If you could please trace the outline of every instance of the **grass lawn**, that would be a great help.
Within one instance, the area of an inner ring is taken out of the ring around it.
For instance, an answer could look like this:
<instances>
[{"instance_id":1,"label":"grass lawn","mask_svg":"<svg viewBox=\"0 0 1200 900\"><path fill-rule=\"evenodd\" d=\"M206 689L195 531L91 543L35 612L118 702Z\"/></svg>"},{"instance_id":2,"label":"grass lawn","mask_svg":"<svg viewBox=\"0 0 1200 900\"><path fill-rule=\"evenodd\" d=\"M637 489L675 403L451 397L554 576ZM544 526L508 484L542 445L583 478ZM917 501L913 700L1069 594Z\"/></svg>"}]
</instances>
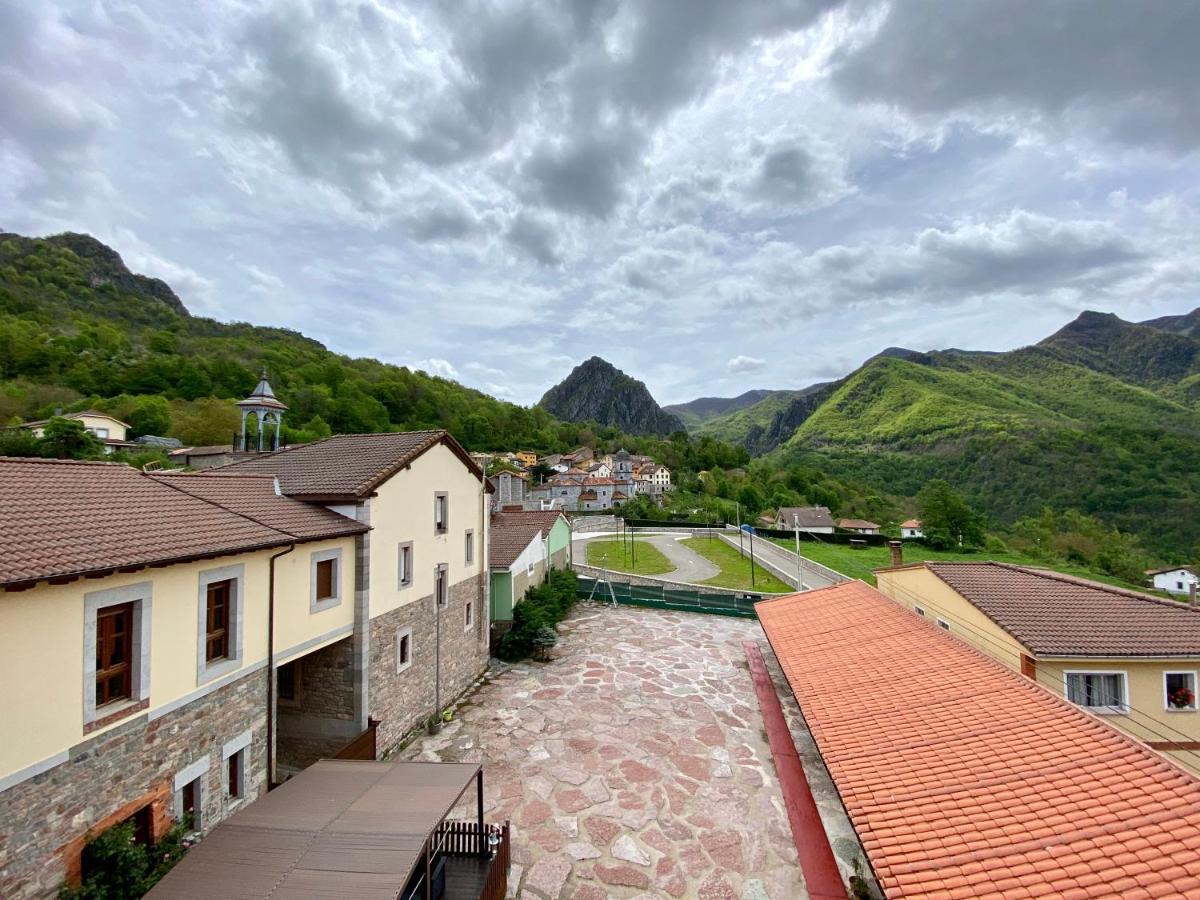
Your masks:
<instances>
[{"instance_id":1,"label":"grass lawn","mask_svg":"<svg viewBox=\"0 0 1200 900\"><path fill-rule=\"evenodd\" d=\"M1026 566L1053 569L1060 572L1135 590L1146 591L1144 586L1134 585L1084 567L1065 563L1051 563L1015 552L937 550L912 541L905 541L903 559L905 564L930 561L1002 562ZM802 555L852 578L861 579L872 585L877 584L872 570L890 566L890 549L885 546L855 549L845 545L801 541ZM770 538L774 542L794 552L794 539Z\"/></svg>"},{"instance_id":2,"label":"grass lawn","mask_svg":"<svg viewBox=\"0 0 1200 900\"><path fill-rule=\"evenodd\" d=\"M754 584L751 583L751 565L748 557L744 557L735 549L715 538L694 537L685 539L681 543L720 567L721 571L719 575L702 583L706 585L722 587L738 590L777 593L789 592L795 590L762 567L756 565L754 571Z\"/></svg>"},{"instance_id":3,"label":"grass lawn","mask_svg":"<svg viewBox=\"0 0 1200 900\"><path fill-rule=\"evenodd\" d=\"M636 565L628 542L613 540L588 540L587 545L587 565L632 574L654 576L674 571L675 567L660 550L645 540L636 540Z\"/></svg>"}]
</instances>

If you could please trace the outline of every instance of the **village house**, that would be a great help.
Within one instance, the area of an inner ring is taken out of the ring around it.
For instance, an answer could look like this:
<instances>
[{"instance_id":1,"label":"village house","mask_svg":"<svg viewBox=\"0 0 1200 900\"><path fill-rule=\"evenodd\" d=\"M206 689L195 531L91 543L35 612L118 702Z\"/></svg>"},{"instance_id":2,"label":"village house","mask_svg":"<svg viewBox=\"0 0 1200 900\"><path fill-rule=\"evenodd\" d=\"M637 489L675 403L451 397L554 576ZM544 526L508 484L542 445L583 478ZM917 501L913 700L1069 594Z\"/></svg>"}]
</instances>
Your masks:
<instances>
[{"instance_id":1,"label":"village house","mask_svg":"<svg viewBox=\"0 0 1200 900\"><path fill-rule=\"evenodd\" d=\"M522 600L529 588L544 581L548 570L565 567L568 563L570 527L564 515L558 511L534 511L502 509L491 518L489 561L490 576L491 618L494 625L512 622L513 607Z\"/></svg>"},{"instance_id":2,"label":"village house","mask_svg":"<svg viewBox=\"0 0 1200 900\"><path fill-rule=\"evenodd\" d=\"M340 649L340 658L320 661L319 665L352 673L352 692L344 713L361 730L376 721L379 750L388 751L412 729L465 690L488 666L487 481L465 450L445 431L339 435L204 472L209 479L255 471L276 476L285 495L327 508L372 528L357 540L353 641Z\"/></svg>"},{"instance_id":3,"label":"village house","mask_svg":"<svg viewBox=\"0 0 1200 900\"><path fill-rule=\"evenodd\" d=\"M902 539L919 539L924 537L921 520L916 519L909 519L901 523L900 530Z\"/></svg>"},{"instance_id":4,"label":"village house","mask_svg":"<svg viewBox=\"0 0 1200 900\"><path fill-rule=\"evenodd\" d=\"M860 534L880 534L880 525L866 520L858 519L843 518L837 521L837 527L841 529L851 531Z\"/></svg>"},{"instance_id":5,"label":"village house","mask_svg":"<svg viewBox=\"0 0 1200 900\"><path fill-rule=\"evenodd\" d=\"M526 450L516 451L514 455L518 464L524 468L529 468L537 464L539 459L536 453Z\"/></svg>"},{"instance_id":6,"label":"village house","mask_svg":"<svg viewBox=\"0 0 1200 900\"><path fill-rule=\"evenodd\" d=\"M613 473L612 469L608 463L602 461L594 463L587 467L586 471L589 478L611 478Z\"/></svg>"},{"instance_id":7,"label":"village house","mask_svg":"<svg viewBox=\"0 0 1200 900\"><path fill-rule=\"evenodd\" d=\"M12 687L0 701L5 736L0 749L0 896L14 899L53 896L62 881L79 879L84 844L111 826L132 820L140 840L155 841L189 809L196 827L206 829L264 791L284 740L273 728L271 699L281 668L343 640L353 629L356 542L364 537L367 525L279 494L273 477L252 475L217 480L196 474L149 475L114 463L0 459L0 501L5 523L0 532L0 679ZM347 742L355 725L327 736L333 750Z\"/></svg>"},{"instance_id":8,"label":"village house","mask_svg":"<svg viewBox=\"0 0 1200 900\"><path fill-rule=\"evenodd\" d=\"M1149 578L1154 589L1178 595L1188 596L1194 590L1198 580L1195 568L1190 566L1175 566L1151 570L1145 573Z\"/></svg>"},{"instance_id":9,"label":"village house","mask_svg":"<svg viewBox=\"0 0 1200 900\"><path fill-rule=\"evenodd\" d=\"M828 507L820 506L808 507L781 507L776 514L774 528L793 530L797 529L804 532L833 534L836 529Z\"/></svg>"},{"instance_id":10,"label":"village house","mask_svg":"<svg viewBox=\"0 0 1200 900\"><path fill-rule=\"evenodd\" d=\"M503 470L489 477L488 481L493 491L492 497L493 505L498 508L512 504L523 505L526 499L526 490L529 477L522 473Z\"/></svg>"},{"instance_id":11,"label":"village house","mask_svg":"<svg viewBox=\"0 0 1200 900\"><path fill-rule=\"evenodd\" d=\"M831 799L845 809L884 896L944 898L1087 897L1192 897L1200 895L1200 857L1181 848L1200 846L1200 780L1100 718L1070 704L938 626L907 611L860 580L756 603L755 610L801 714L791 721L794 733L819 754L802 753L802 763L816 785L831 777L837 792Z\"/></svg>"},{"instance_id":12,"label":"village house","mask_svg":"<svg viewBox=\"0 0 1200 900\"><path fill-rule=\"evenodd\" d=\"M99 439L103 445L104 453L111 454L116 451L137 448L139 444L128 439L129 424L105 413L92 410L62 414L60 418L80 422L87 431ZM38 439L44 436L47 419L23 423L21 427L30 430Z\"/></svg>"},{"instance_id":13,"label":"village house","mask_svg":"<svg viewBox=\"0 0 1200 900\"><path fill-rule=\"evenodd\" d=\"M1200 670L1200 608L1054 572L999 563L924 563L877 571L878 590L900 604L1127 733L1200 774L1200 712L1197 707L1197 674Z\"/></svg>"}]
</instances>

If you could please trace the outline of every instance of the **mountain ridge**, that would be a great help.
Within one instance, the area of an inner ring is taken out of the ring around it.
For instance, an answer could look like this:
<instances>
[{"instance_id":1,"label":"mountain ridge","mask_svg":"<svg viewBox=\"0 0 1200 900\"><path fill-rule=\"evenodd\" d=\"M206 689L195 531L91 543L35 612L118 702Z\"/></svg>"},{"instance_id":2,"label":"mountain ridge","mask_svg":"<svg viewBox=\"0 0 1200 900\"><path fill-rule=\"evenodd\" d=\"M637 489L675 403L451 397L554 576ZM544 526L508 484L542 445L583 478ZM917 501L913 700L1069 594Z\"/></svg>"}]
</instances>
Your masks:
<instances>
[{"instance_id":1,"label":"mountain ridge","mask_svg":"<svg viewBox=\"0 0 1200 900\"><path fill-rule=\"evenodd\" d=\"M664 411L655 401L644 383L628 375L598 356L592 356L574 368L565 379L549 389L536 406L564 421L581 423L594 422L603 426L612 426L633 434L667 436L676 431L686 431L683 421L677 416Z\"/></svg>"}]
</instances>

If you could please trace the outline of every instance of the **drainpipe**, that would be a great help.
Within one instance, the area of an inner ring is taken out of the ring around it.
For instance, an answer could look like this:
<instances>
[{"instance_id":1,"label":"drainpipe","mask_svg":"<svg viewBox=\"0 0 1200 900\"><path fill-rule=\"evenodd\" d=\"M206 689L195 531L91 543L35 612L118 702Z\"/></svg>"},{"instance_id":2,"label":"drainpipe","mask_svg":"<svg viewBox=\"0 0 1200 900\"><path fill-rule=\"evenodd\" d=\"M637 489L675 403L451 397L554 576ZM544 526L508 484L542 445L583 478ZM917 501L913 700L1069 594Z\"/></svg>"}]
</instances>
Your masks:
<instances>
[{"instance_id":1,"label":"drainpipe","mask_svg":"<svg viewBox=\"0 0 1200 900\"><path fill-rule=\"evenodd\" d=\"M267 656L268 679L267 684L267 777L268 791L274 788L276 784L275 714L275 703L276 675L274 663L275 574L275 560L294 551L296 545L292 544L286 549L271 556L269 562L268 623L267 635L268 639Z\"/></svg>"},{"instance_id":2,"label":"drainpipe","mask_svg":"<svg viewBox=\"0 0 1200 900\"><path fill-rule=\"evenodd\" d=\"M488 537L487 482L486 475L481 475L478 541L475 549L480 576L480 607L477 612L482 637L490 640L490 582L488 561Z\"/></svg>"}]
</instances>

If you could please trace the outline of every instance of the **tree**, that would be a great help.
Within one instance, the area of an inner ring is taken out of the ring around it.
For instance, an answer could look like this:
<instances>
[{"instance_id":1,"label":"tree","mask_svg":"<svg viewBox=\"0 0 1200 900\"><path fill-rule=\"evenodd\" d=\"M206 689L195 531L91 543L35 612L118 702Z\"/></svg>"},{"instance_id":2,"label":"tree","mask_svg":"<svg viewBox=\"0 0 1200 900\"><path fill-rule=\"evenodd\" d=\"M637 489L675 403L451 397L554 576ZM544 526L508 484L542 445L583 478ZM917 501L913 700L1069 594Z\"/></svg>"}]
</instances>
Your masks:
<instances>
[{"instance_id":1,"label":"tree","mask_svg":"<svg viewBox=\"0 0 1200 900\"><path fill-rule=\"evenodd\" d=\"M138 398L134 409L130 414L129 422L134 436L149 435L165 436L170 428L170 405L164 397L158 396L144 396Z\"/></svg>"},{"instance_id":2,"label":"tree","mask_svg":"<svg viewBox=\"0 0 1200 900\"><path fill-rule=\"evenodd\" d=\"M947 482L941 479L935 479L926 483L917 496L925 540L933 546L943 548L959 546L981 546L985 538L982 517L969 506L961 495L954 491Z\"/></svg>"},{"instance_id":3,"label":"tree","mask_svg":"<svg viewBox=\"0 0 1200 900\"><path fill-rule=\"evenodd\" d=\"M0 430L0 456L9 457L36 457L41 455L40 441L29 429L21 428L8 428Z\"/></svg>"},{"instance_id":4,"label":"tree","mask_svg":"<svg viewBox=\"0 0 1200 900\"><path fill-rule=\"evenodd\" d=\"M103 444L96 436L87 430L81 421L59 417L53 417L46 422L39 446L41 456L70 459L95 459L103 454Z\"/></svg>"}]
</instances>

